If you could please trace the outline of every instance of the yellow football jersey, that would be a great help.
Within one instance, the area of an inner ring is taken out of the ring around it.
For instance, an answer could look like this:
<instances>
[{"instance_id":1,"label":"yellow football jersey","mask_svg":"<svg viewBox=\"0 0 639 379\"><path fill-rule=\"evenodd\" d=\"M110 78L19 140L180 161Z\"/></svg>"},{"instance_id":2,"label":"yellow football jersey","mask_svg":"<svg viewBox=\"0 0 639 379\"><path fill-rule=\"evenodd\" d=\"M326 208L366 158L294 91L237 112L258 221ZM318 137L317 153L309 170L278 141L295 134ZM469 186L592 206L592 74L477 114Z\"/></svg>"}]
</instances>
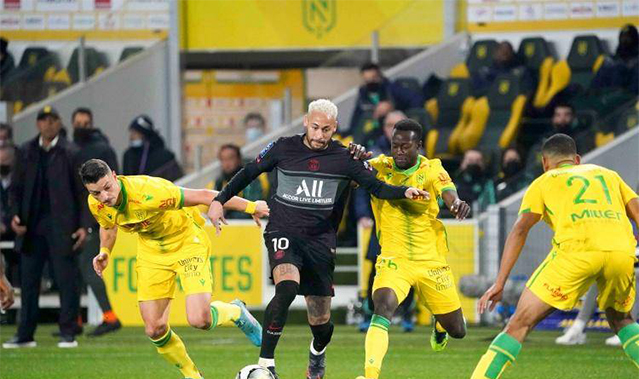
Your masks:
<instances>
[{"instance_id":1,"label":"yellow football jersey","mask_svg":"<svg viewBox=\"0 0 639 379\"><path fill-rule=\"evenodd\" d=\"M593 164L568 165L548 171L536 179L530 186L524 195L519 214L530 212L542 215L543 219L555 232L553 244L566 247L570 250L583 251L624 251L633 252L636 244L631 225L626 213L626 204L637 195L616 172Z\"/></svg>"},{"instance_id":2,"label":"yellow football jersey","mask_svg":"<svg viewBox=\"0 0 639 379\"><path fill-rule=\"evenodd\" d=\"M184 196L181 188L166 180L161 178L146 176L117 176L121 187L122 201L118 207L110 207L101 203L92 196L88 197L89 208L99 224L106 228L118 227L125 231L137 233L142 249L139 249L138 259L161 264L168 264L173 260L185 241L189 240L204 225L205 221L196 207L183 208Z\"/></svg>"},{"instance_id":3,"label":"yellow football jersey","mask_svg":"<svg viewBox=\"0 0 639 379\"><path fill-rule=\"evenodd\" d=\"M376 224L376 231L380 242L382 255L388 257L404 257L410 260L419 261L434 261L445 262L445 256L447 249L444 225L436 218L439 212L438 199L445 190L456 190L450 177L443 167L440 160L436 159L430 160L423 156L418 156L418 162L414 167L404 170L399 169L395 166L393 158L389 156L381 155L368 162L377 170L377 178L391 185L416 187L430 193L430 201L416 201L407 199L395 200L382 200L372 196L371 201Z\"/></svg>"}]
</instances>

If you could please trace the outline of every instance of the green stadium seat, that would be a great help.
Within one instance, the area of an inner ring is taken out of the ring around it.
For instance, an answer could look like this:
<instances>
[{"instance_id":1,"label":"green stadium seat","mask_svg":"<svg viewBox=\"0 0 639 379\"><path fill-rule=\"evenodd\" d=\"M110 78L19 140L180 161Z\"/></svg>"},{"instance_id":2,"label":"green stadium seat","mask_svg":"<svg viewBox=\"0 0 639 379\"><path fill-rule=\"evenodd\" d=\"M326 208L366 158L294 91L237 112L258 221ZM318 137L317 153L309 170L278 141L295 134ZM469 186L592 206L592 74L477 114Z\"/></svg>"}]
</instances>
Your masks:
<instances>
[{"instance_id":1,"label":"green stadium seat","mask_svg":"<svg viewBox=\"0 0 639 379\"><path fill-rule=\"evenodd\" d=\"M472 111L471 120L461 139L463 152L474 147L489 152L493 152L506 148L512 144L519 129L526 102L526 98L521 89L520 78L512 74L503 74L497 77L486 96L481 98L476 101Z\"/></svg>"},{"instance_id":2,"label":"green stadium seat","mask_svg":"<svg viewBox=\"0 0 639 379\"><path fill-rule=\"evenodd\" d=\"M132 47L127 47L123 49L119 58L119 62L122 62L130 57L135 55L143 51L143 47L137 46L130 46Z\"/></svg>"},{"instance_id":3,"label":"green stadium seat","mask_svg":"<svg viewBox=\"0 0 639 379\"><path fill-rule=\"evenodd\" d=\"M535 86L534 92L533 103L539 103L545 92L547 92L550 85L550 80L552 68L555 60L548 42L543 37L531 37L522 39L517 53L519 60L525 65L532 75Z\"/></svg>"},{"instance_id":4,"label":"green stadium seat","mask_svg":"<svg viewBox=\"0 0 639 379\"><path fill-rule=\"evenodd\" d=\"M573 41L567 60L568 65L571 70L571 77L570 84L576 84L586 91L589 87L591 82L599 68L603 63L606 53L606 48L602 41L595 35L582 35L576 37Z\"/></svg>"},{"instance_id":5,"label":"green stadium seat","mask_svg":"<svg viewBox=\"0 0 639 379\"><path fill-rule=\"evenodd\" d=\"M108 67L108 62L105 54L97 51L96 49L89 47L85 47L85 65L87 78L88 78ZM67 67L67 71L73 84L79 81L79 48L74 49Z\"/></svg>"},{"instance_id":6,"label":"green stadium seat","mask_svg":"<svg viewBox=\"0 0 639 379\"><path fill-rule=\"evenodd\" d=\"M426 108L434 126L427 132L425 146L426 153L429 158L440 157L447 155L456 155L460 153L458 147L458 136L460 132L464 128L469 115L472 103L475 100L470 95L471 90L469 80L465 79L450 78L443 83L436 98L427 101Z\"/></svg>"},{"instance_id":7,"label":"green stadium seat","mask_svg":"<svg viewBox=\"0 0 639 379\"><path fill-rule=\"evenodd\" d=\"M498 41L491 39L487 39L485 40L479 40L474 42L469 55L466 60L466 65L470 74L477 72L481 68L490 66L493 61L494 52L498 46Z\"/></svg>"}]
</instances>

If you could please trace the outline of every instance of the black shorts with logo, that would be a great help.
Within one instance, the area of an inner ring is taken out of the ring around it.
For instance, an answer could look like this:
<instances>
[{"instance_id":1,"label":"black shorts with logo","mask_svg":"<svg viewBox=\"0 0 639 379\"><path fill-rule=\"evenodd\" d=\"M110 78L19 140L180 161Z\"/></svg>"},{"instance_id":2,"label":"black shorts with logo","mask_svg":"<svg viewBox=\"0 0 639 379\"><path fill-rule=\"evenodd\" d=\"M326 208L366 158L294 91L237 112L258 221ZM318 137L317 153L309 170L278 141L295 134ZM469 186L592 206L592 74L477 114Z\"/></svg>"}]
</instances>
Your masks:
<instances>
[{"instance_id":1,"label":"black shorts with logo","mask_svg":"<svg viewBox=\"0 0 639 379\"><path fill-rule=\"evenodd\" d=\"M281 264L293 264L300 270L300 295L309 296L334 296L333 280L334 276L336 253L335 248L331 248L322 238L300 236L284 232L273 231L264 233L264 240L268 251L271 274L275 267Z\"/></svg>"}]
</instances>

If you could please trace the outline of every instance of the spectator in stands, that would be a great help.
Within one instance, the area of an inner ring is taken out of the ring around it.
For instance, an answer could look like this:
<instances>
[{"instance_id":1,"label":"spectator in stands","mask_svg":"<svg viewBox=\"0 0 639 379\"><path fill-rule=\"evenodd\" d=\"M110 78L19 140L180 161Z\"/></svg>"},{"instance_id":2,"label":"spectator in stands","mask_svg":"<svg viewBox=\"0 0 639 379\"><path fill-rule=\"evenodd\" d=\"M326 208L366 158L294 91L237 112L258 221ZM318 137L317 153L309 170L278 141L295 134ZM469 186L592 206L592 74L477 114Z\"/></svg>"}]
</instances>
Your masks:
<instances>
[{"instance_id":1,"label":"spectator in stands","mask_svg":"<svg viewBox=\"0 0 639 379\"><path fill-rule=\"evenodd\" d=\"M241 152L239 146L232 144L228 144L221 146L217 155L221 165L222 173L215 182L215 190L219 191L243 168ZM248 200L254 201L257 200L264 200L268 194L268 189L266 183L266 176L263 174L255 180L241 192L241 196ZM242 212L228 211L225 216L230 219L249 219L252 217Z\"/></svg>"},{"instance_id":2,"label":"spectator in stands","mask_svg":"<svg viewBox=\"0 0 639 379\"><path fill-rule=\"evenodd\" d=\"M6 80L8 74L15 69L15 64L14 59L12 55L8 50L8 41L4 37L0 37L0 81Z\"/></svg>"},{"instance_id":3,"label":"spectator in stands","mask_svg":"<svg viewBox=\"0 0 639 379\"><path fill-rule=\"evenodd\" d=\"M553 115L551 119L551 125L544 130L546 130L541 139L537 142L528 150L526 162L526 175L530 178L535 178L544 172L541 161L541 147L545 139L557 133L562 133L570 136L575 140L577 147L578 153L582 155L594 148L594 136L591 130L580 125L572 105L565 102L558 102L553 109Z\"/></svg>"},{"instance_id":4,"label":"spectator in stands","mask_svg":"<svg viewBox=\"0 0 639 379\"><path fill-rule=\"evenodd\" d=\"M86 196L78 173L79 163L76 158L77 148L67 140L63 133L59 114L51 106L46 106L37 114L37 124L39 135L22 145L16 157L11 195L12 215L11 227L17 235L15 249L20 252L21 306L19 325L16 335L2 346L7 348L28 347L35 346L34 335L38 321L39 291L44 266L47 260L52 267L60 293L60 338L59 347L77 347L76 335L79 306L78 269L75 252L82 247L87 234L87 228L91 226L91 217L86 207L80 205L86 203Z\"/></svg>"},{"instance_id":5,"label":"spectator in stands","mask_svg":"<svg viewBox=\"0 0 639 379\"><path fill-rule=\"evenodd\" d=\"M379 136L370 147L368 150L375 156L382 154L389 155L391 148L391 141L392 133L394 129L394 125L398 122L402 120L407 119L407 116L401 111L396 110L389 113L384 119L382 130L382 135ZM362 191L366 193L368 197L368 192Z\"/></svg>"},{"instance_id":6,"label":"spectator in stands","mask_svg":"<svg viewBox=\"0 0 639 379\"><path fill-rule=\"evenodd\" d=\"M351 120L349 133L354 136L356 143L365 135L368 134L373 130L360 130L365 126L361 124L366 113L371 113L374 120L379 120L394 109L393 101L391 91L391 83L383 75L379 66L373 63L369 63L362 66L360 70L363 85L359 88L359 92L354 112Z\"/></svg>"},{"instance_id":7,"label":"spectator in stands","mask_svg":"<svg viewBox=\"0 0 639 379\"><path fill-rule=\"evenodd\" d=\"M13 132L12 128L9 124L1 123L0 124L0 146L3 146L9 144L13 144Z\"/></svg>"},{"instance_id":8,"label":"spectator in stands","mask_svg":"<svg viewBox=\"0 0 639 379\"><path fill-rule=\"evenodd\" d=\"M477 208L481 211L484 211L488 205L495 203L495 194L493 181L489 177L484 159L483 153L478 150L471 149L465 153L458 172L456 173L454 181L460 198L470 204L473 204L473 208Z\"/></svg>"},{"instance_id":9,"label":"spectator in stands","mask_svg":"<svg viewBox=\"0 0 639 379\"><path fill-rule=\"evenodd\" d=\"M8 241L13 242L15 239L15 234L11 228L10 193L12 186L12 171L14 163L15 151L15 146L8 144L0 145L0 241ZM2 249L2 253L5 257L7 263L5 267L7 276L10 282L17 286L19 276L18 275L19 265L18 267L19 255L12 249Z\"/></svg>"},{"instance_id":10,"label":"spectator in stands","mask_svg":"<svg viewBox=\"0 0 639 379\"><path fill-rule=\"evenodd\" d=\"M504 74L513 73L521 77L523 88L527 91L532 89L532 78L530 74L518 58L511 43L507 41L502 41L495 50L491 66L487 67L482 67L476 74L472 76L471 81L472 86L475 96L484 96L489 90L493 83L499 75Z\"/></svg>"},{"instance_id":11,"label":"spectator in stands","mask_svg":"<svg viewBox=\"0 0 639 379\"><path fill-rule=\"evenodd\" d=\"M621 29L618 40L618 45L614 56L606 58L603 64L598 71L591 85L592 89L623 88L638 96L639 92L639 33L636 27L631 24L627 24Z\"/></svg>"},{"instance_id":12,"label":"spectator in stands","mask_svg":"<svg viewBox=\"0 0 639 379\"><path fill-rule=\"evenodd\" d=\"M130 138L130 146L125 152L123 158L123 175L148 175L161 177L171 181L176 180L183 176L183 171L172 152L166 148L164 141L155 128L152 119L146 115L140 115L134 119L129 126Z\"/></svg>"},{"instance_id":13,"label":"spectator in stands","mask_svg":"<svg viewBox=\"0 0 639 379\"><path fill-rule=\"evenodd\" d=\"M257 140L261 137L266 134L266 120L260 113L256 112L249 112L245 117L243 122L245 129L245 141L247 144L253 142Z\"/></svg>"},{"instance_id":14,"label":"spectator in stands","mask_svg":"<svg viewBox=\"0 0 639 379\"><path fill-rule=\"evenodd\" d=\"M519 191L528 185L530 181L528 179L525 172L521 156L518 150L512 147L505 150L502 155L500 173L495 181L496 202L498 202L506 198Z\"/></svg>"},{"instance_id":15,"label":"spectator in stands","mask_svg":"<svg viewBox=\"0 0 639 379\"><path fill-rule=\"evenodd\" d=\"M85 243L79 255L79 265L83 280L92 290L103 313L103 322L92 331L87 336L96 337L121 329L121 324L111 307L103 280L95 272L93 268L93 259L98 253L100 248L99 231L99 224L91 217L91 225L88 229L88 233ZM87 108L77 108L72 115L73 135L74 141L79 147L77 162L83 163L90 159L96 158L107 162L109 166L117 172L118 168L116 155L107 138L93 124L93 115L91 110ZM87 206L86 200L81 206Z\"/></svg>"}]
</instances>

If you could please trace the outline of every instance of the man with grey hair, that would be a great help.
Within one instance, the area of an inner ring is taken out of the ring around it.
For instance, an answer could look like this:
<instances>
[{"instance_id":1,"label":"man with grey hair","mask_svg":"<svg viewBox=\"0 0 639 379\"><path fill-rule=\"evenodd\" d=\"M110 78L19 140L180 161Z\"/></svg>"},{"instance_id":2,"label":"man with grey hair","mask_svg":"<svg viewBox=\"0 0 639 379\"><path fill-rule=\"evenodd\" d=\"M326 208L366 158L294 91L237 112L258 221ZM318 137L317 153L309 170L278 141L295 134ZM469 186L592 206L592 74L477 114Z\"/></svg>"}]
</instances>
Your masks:
<instances>
[{"instance_id":1,"label":"man with grey hair","mask_svg":"<svg viewBox=\"0 0 639 379\"><path fill-rule=\"evenodd\" d=\"M310 348L309 363L306 377L310 379L323 378L325 373L325 350L332 337L333 329L330 311L336 253L336 234L350 190L351 179L373 195L382 199L423 199L429 196L427 192L414 188L390 186L376 179L371 167L361 160L352 159L348 149L331 138L337 129L337 107L330 100L320 99L310 103L304 119L305 133L280 139L271 143L260 153L255 161L248 164L227 184L212 202L208 214L219 233L220 222L225 223L221 206L264 172L276 170L277 179L273 196L267 201L272 213L264 235L273 279L275 283L275 295L266 308L259 364L269 369L276 378L274 353L286 321L289 307L298 294L305 296L308 310L308 320L313 336Z\"/></svg>"}]
</instances>

